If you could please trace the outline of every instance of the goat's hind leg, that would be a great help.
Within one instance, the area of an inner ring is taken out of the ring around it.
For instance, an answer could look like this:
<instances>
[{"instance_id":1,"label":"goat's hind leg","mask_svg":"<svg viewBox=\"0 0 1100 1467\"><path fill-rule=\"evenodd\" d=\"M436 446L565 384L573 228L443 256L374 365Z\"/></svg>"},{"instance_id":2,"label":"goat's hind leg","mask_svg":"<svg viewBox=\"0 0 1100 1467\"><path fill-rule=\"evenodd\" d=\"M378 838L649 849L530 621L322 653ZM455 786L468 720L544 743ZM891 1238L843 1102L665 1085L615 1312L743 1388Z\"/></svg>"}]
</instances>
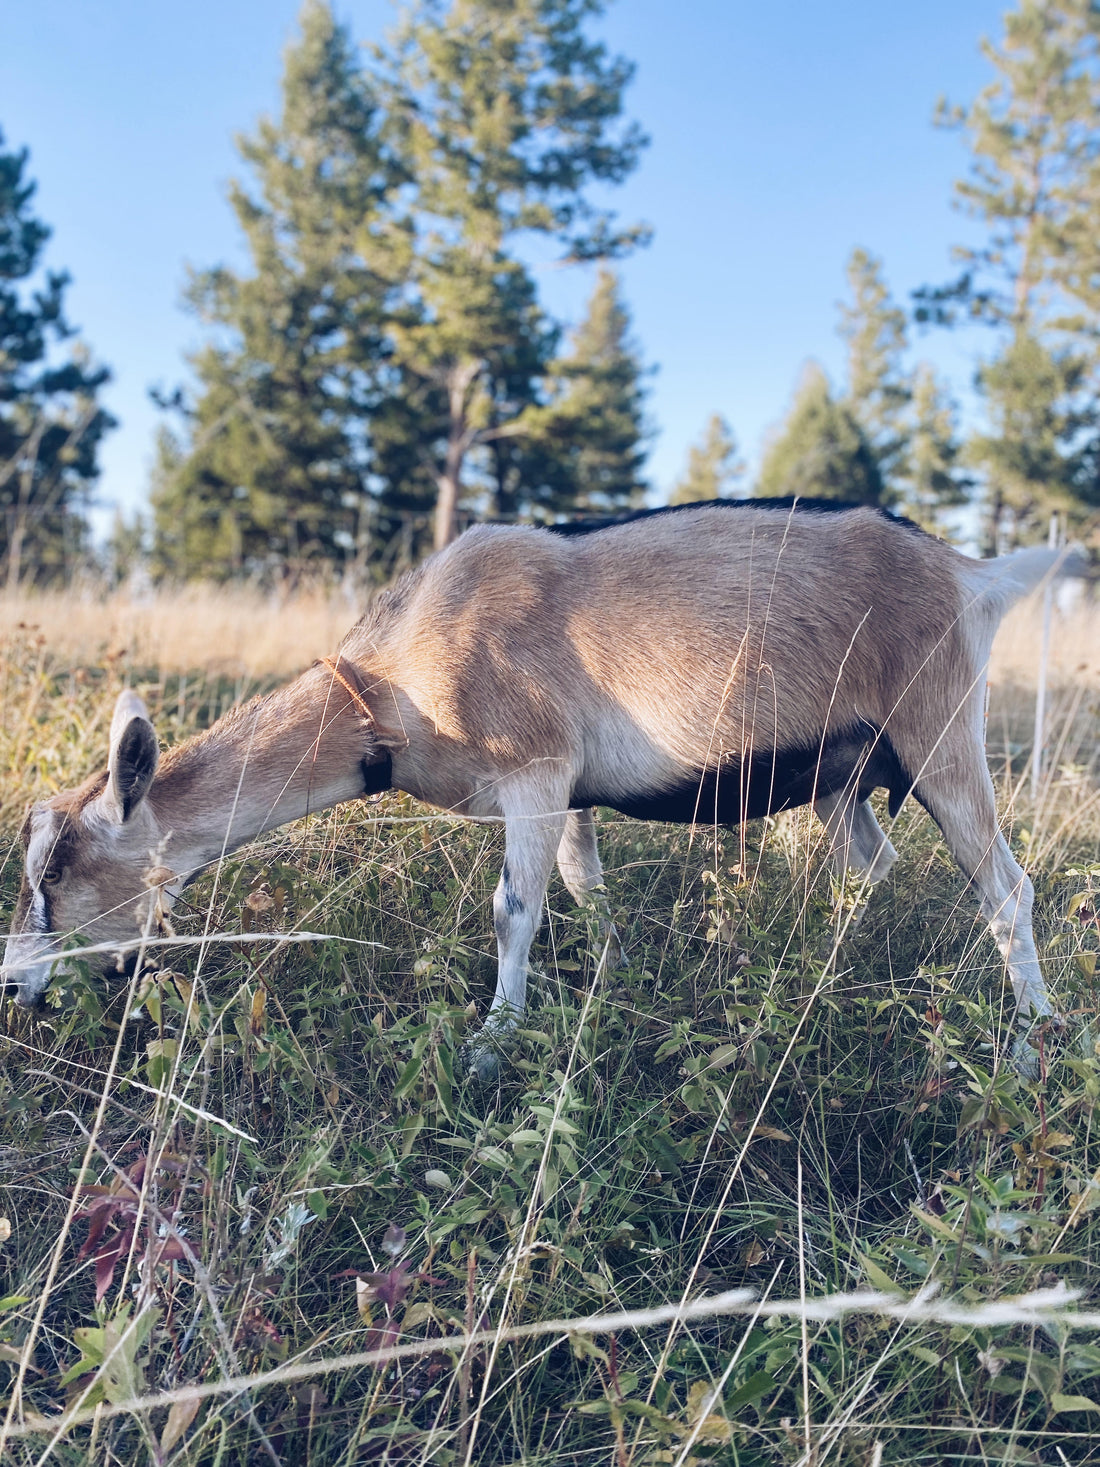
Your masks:
<instances>
[{"instance_id":1,"label":"goat's hind leg","mask_svg":"<svg viewBox=\"0 0 1100 1467\"><path fill-rule=\"evenodd\" d=\"M557 862L563 881L578 906L592 908L596 913L601 950L606 949L607 967L622 966L624 954L620 939L610 916L596 836L595 813L591 808L569 810L557 853Z\"/></svg>"},{"instance_id":2,"label":"goat's hind leg","mask_svg":"<svg viewBox=\"0 0 1100 1467\"><path fill-rule=\"evenodd\" d=\"M982 912L1004 960L1015 998L1017 1017L1021 1027L1030 1028L1034 1019L1054 1014L1053 1001L1041 973L1032 929L1033 883L1014 858L998 824L993 786L981 747L951 730L943 739L929 761L936 768L918 777L913 793L938 824L953 855L979 892ZM1032 1077L1038 1065L1024 1035L1014 1047L1014 1062L1020 1071Z\"/></svg>"}]
</instances>

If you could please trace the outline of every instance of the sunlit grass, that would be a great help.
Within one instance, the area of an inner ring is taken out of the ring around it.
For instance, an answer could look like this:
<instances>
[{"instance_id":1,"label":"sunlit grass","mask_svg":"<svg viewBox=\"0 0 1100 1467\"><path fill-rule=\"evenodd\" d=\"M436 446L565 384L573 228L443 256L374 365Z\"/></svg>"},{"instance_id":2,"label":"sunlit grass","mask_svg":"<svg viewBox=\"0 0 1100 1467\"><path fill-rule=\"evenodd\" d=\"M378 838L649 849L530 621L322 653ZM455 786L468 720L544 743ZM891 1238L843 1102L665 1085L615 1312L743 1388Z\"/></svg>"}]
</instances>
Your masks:
<instances>
[{"instance_id":1,"label":"sunlit grass","mask_svg":"<svg viewBox=\"0 0 1100 1467\"><path fill-rule=\"evenodd\" d=\"M625 969L598 974L598 930L555 883L535 958L531 1008L497 1087L472 1088L457 1071L457 1049L493 984L491 897L502 849L499 832L429 812L402 796L344 807L269 836L190 891L177 916L180 933L308 930L333 934L320 946L222 945L179 951L151 985L71 980L43 1016L7 1010L0 1059L0 1212L12 1229L0 1248L0 1363L7 1397L34 1318L42 1312L17 1420L219 1380L487 1326L500 1341L377 1368L364 1365L168 1409L166 1405L9 1440L12 1463L257 1463L688 1463L1093 1462L1100 1417L1100 1352L1086 1336L1031 1326L906 1325L869 1314L827 1323L731 1316L601 1335L508 1338L515 1326L681 1302L743 1285L774 1301L893 1286L909 1295L931 1280L964 1303L1004 1298L1059 1281L1093 1294L1100 1255L1100 1147L1093 1122L1100 1070L1086 1027L1094 1021L1100 875L1099 627L1087 610L1057 625L1048 773L1035 809L1027 785L1038 608L1027 604L1006 627L996 651L988 746L1014 846L1037 878L1037 938L1049 980L1074 1021L1068 1041L1044 1050L1044 1081L1027 1086L998 1061L1009 1018L1000 960L934 825L910 803L891 832L902 858L854 929L836 900L813 821L801 814L722 833L645 826L604 812L600 832L610 897L631 960ZM222 594L87 615L39 601L8 620L0 672L5 913L19 881L14 835L25 799L74 784L104 759L111 702L124 680L139 686L165 739L176 740L246 694L333 648L350 614L319 602L278 606ZM79 1258L88 1219L58 1241L90 1134L90 1181L116 1189L103 1239ZM101 1304L95 1304L95 1265L129 1226ZM112 1055L117 1076L95 1124ZM155 1247L184 1255L152 1265Z\"/></svg>"}]
</instances>

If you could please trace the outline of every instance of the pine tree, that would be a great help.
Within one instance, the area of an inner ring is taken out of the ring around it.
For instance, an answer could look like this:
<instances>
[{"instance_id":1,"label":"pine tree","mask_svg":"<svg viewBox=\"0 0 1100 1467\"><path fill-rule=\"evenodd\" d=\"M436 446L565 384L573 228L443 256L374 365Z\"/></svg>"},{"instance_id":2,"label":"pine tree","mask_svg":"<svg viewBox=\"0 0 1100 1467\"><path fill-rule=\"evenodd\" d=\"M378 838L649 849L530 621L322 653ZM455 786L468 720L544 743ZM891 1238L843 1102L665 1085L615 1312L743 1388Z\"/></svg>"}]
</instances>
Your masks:
<instances>
[{"instance_id":1,"label":"pine tree","mask_svg":"<svg viewBox=\"0 0 1100 1467\"><path fill-rule=\"evenodd\" d=\"M953 284L918 292L918 318L950 325L964 314L994 326L1001 340L997 352L978 374L989 412L989 431L975 438L966 454L984 478L983 546L1009 548L1021 536L1040 536L1051 508L1064 507L1079 519L1090 503L1090 478L1083 468L1092 451L1086 440L1096 421L1100 363L1095 326L1100 299L1100 11L1091 0L1024 0L1006 16L1003 41L983 48L996 77L968 109L940 108L939 121L966 130L975 159L969 176L955 185L961 207L988 227L984 246L956 250L966 270Z\"/></svg>"},{"instance_id":2,"label":"pine tree","mask_svg":"<svg viewBox=\"0 0 1100 1467\"><path fill-rule=\"evenodd\" d=\"M879 505L891 502L872 446L848 405L833 396L826 375L817 364L809 364L781 431L767 450L754 491L757 496L797 496Z\"/></svg>"},{"instance_id":3,"label":"pine tree","mask_svg":"<svg viewBox=\"0 0 1100 1467\"><path fill-rule=\"evenodd\" d=\"M880 474L887 483L905 452L908 434L907 413L912 397L912 384L902 365L907 345L906 315L893 301L883 276L881 261L862 249L855 249L848 260L847 276L852 295L851 303L841 306L841 334L848 343L848 386L846 404L859 423L878 461Z\"/></svg>"},{"instance_id":4,"label":"pine tree","mask_svg":"<svg viewBox=\"0 0 1100 1467\"><path fill-rule=\"evenodd\" d=\"M945 534L944 513L968 503L972 480L962 471L956 405L948 390L928 363L921 363L912 377L912 394L907 440L903 459L896 467L895 481L899 495L898 508L922 527L936 534Z\"/></svg>"},{"instance_id":5,"label":"pine tree","mask_svg":"<svg viewBox=\"0 0 1100 1467\"><path fill-rule=\"evenodd\" d=\"M550 364L547 374L547 403L540 409L529 409L524 420L526 431L512 440L500 440L501 447L514 453L510 498L496 506L545 520L572 513L611 514L639 507L646 488L642 472L646 456L643 370L637 345L632 341L630 315L622 299L619 279L611 269L601 268L584 319L572 333L567 353Z\"/></svg>"},{"instance_id":6,"label":"pine tree","mask_svg":"<svg viewBox=\"0 0 1100 1467\"><path fill-rule=\"evenodd\" d=\"M1100 16L1091 0L1024 0L1006 15L1002 45L982 44L996 76L968 109L939 104L937 123L967 132L975 161L968 177L956 182L956 198L963 211L985 222L990 234L985 246L957 248L954 254L967 268L953 285L919 292L921 318L951 322L961 310L993 324L1031 331L1067 304L1054 296L1082 281L1075 253L1084 244L1091 253L1096 222L1087 184L1096 175L1100 134L1096 119L1097 88L1100 83Z\"/></svg>"},{"instance_id":7,"label":"pine tree","mask_svg":"<svg viewBox=\"0 0 1100 1467\"><path fill-rule=\"evenodd\" d=\"M148 576L148 553L149 527L146 515L139 511L128 516L116 508L111 531L103 548L101 570L108 583L114 587L129 583L133 585L142 583Z\"/></svg>"},{"instance_id":8,"label":"pine tree","mask_svg":"<svg viewBox=\"0 0 1100 1467\"><path fill-rule=\"evenodd\" d=\"M197 403L185 413L185 435L162 432L152 493L155 570L161 575L223 577L241 572L292 575L309 566L361 564L371 549L367 536L373 510L370 417L384 395L387 314L401 266L402 234L389 205L402 180L382 141L383 118L348 35L321 0L307 0L301 15L301 39L287 52L279 121L263 120L255 136L240 140L239 148L259 187L254 193L235 183L229 195L252 257L251 275L215 268L192 278L190 304L217 335L192 361L200 385Z\"/></svg>"},{"instance_id":9,"label":"pine tree","mask_svg":"<svg viewBox=\"0 0 1100 1467\"><path fill-rule=\"evenodd\" d=\"M1091 449L1081 434L1094 421L1091 405L1081 406L1081 387L1088 366L1082 354L1051 350L1035 335L1021 328L1015 333L1007 349L980 369L977 380L988 405L990 432L973 436L968 446L968 460L985 471L987 491L983 518L982 553L994 555L1025 540L1042 538L1051 510L1080 511L1082 504L1093 506L1098 502L1087 472Z\"/></svg>"},{"instance_id":10,"label":"pine tree","mask_svg":"<svg viewBox=\"0 0 1100 1467\"><path fill-rule=\"evenodd\" d=\"M51 231L29 211L36 185L25 177L27 151L5 152L0 134L0 566L9 592L23 581L45 583L66 577L85 548L87 529L84 513L98 474L97 455L100 439L115 421L99 404L97 395L110 376L108 369L94 365L86 348L76 341L62 351L57 350L74 335L64 318L63 299L69 276L48 271L43 286L27 298L19 287L36 273Z\"/></svg>"},{"instance_id":11,"label":"pine tree","mask_svg":"<svg viewBox=\"0 0 1100 1467\"><path fill-rule=\"evenodd\" d=\"M685 473L673 488L668 503L675 505L734 497L734 491L746 468L738 457L738 444L729 426L721 414L715 413L710 418L700 442L690 448Z\"/></svg>"},{"instance_id":12,"label":"pine tree","mask_svg":"<svg viewBox=\"0 0 1100 1467\"><path fill-rule=\"evenodd\" d=\"M436 484L435 545L444 546L454 533L457 509L470 492L487 494L493 479L492 445L527 433L538 422L539 384L552 360L557 334L537 305L533 283L512 249L515 236L537 234L565 245L568 259L593 259L621 253L639 241L641 230L620 231L586 199L589 183L618 183L633 169L644 140L635 127L621 125L622 95L633 68L584 34L584 25L604 9L597 0L418 0L398 36L389 106L402 135L410 176L414 178L417 225L406 293L411 319L393 334L395 364L403 374L406 401L422 413L422 442Z\"/></svg>"}]
</instances>

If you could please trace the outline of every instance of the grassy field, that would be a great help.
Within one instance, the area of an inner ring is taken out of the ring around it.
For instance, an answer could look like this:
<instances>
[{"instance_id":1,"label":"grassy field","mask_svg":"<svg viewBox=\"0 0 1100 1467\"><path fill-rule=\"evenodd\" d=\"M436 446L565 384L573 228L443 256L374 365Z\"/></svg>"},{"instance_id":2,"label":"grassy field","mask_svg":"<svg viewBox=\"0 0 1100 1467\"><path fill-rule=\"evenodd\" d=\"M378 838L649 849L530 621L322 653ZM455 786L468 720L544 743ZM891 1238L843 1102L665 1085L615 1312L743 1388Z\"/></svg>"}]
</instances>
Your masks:
<instances>
[{"instance_id":1,"label":"grassy field","mask_svg":"<svg viewBox=\"0 0 1100 1467\"><path fill-rule=\"evenodd\" d=\"M814 823L801 814L720 832L641 825L603 811L600 844L629 966L603 972L595 922L553 884L524 1028L495 1087L463 1081L458 1052L493 985L491 898L501 838L396 797L346 806L266 837L189 890L175 922L180 936L249 937L174 948L140 989L79 975L53 991L44 1014L4 1009L0 1042L0 1388L5 1462L77 1464L671 1464L1100 1463L1100 1342L1065 1316L1092 1307L1100 1258L1100 1064L1094 1044L1100 936L1100 616L1087 610L1057 620L1049 772L1034 806L1027 792L1038 610L1028 603L1006 625L996 651L988 746L1012 844L1037 881L1037 938L1048 977L1072 1023L1065 1040L1043 1039L1040 1080L1025 1084L998 1059L1009 1024L1002 963L933 825L910 801L891 833L903 857L855 926L852 891L833 891ZM334 645L352 609L321 597L284 602L210 591L183 599L33 601L0 609L0 891L6 923L19 881L18 823L26 800L72 785L103 762L112 699L126 681L143 692L165 741L177 740ZM1019 1297L1060 1288L1084 1293L1082 1303L1038 1312ZM278 941L293 932L329 934L325 942Z\"/></svg>"}]
</instances>

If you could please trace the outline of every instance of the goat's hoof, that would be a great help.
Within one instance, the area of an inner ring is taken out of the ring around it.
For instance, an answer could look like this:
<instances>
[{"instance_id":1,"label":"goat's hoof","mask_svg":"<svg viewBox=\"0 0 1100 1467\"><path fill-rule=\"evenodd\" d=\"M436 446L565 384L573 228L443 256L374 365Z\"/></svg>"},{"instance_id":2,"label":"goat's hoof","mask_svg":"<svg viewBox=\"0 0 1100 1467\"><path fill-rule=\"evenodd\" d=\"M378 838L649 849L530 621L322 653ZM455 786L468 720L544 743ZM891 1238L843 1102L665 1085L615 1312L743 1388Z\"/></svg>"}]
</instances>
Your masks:
<instances>
[{"instance_id":1,"label":"goat's hoof","mask_svg":"<svg viewBox=\"0 0 1100 1467\"><path fill-rule=\"evenodd\" d=\"M626 969L631 965L628 951L613 928L606 940L606 970L611 971L621 971Z\"/></svg>"},{"instance_id":2,"label":"goat's hoof","mask_svg":"<svg viewBox=\"0 0 1100 1467\"><path fill-rule=\"evenodd\" d=\"M498 1079L501 1067L502 1051L498 1039L494 1036L487 1036L483 1033L464 1045L460 1053L461 1068L468 1078L476 1084L485 1085L491 1084Z\"/></svg>"},{"instance_id":3,"label":"goat's hoof","mask_svg":"<svg viewBox=\"0 0 1100 1467\"><path fill-rule=\"evenodd\" d=\"M1011 1065L1020 1078L1026 1082L1033 1082L1039 1079L1040 1073L1039 1053L1031 1044L1029 1034L1020 1034L1014 1040L1011 1051Z\"/></svg>"}]
</instances>

